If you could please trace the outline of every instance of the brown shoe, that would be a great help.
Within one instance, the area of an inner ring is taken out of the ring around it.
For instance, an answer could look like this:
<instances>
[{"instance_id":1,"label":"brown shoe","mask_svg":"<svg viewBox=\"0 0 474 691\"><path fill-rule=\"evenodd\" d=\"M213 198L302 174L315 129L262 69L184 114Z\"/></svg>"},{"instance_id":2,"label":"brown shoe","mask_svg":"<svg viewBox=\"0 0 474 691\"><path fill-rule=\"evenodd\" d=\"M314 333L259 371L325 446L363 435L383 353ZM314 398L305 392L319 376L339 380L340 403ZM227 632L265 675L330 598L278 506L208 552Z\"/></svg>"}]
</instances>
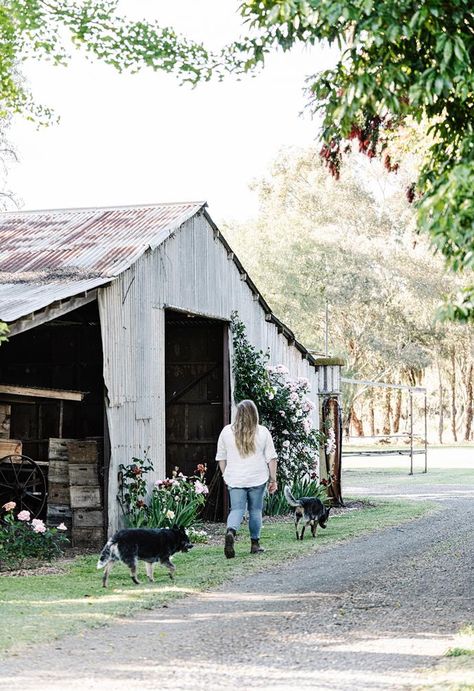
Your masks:
<instances>
[{"instance_id":1,"label":"brown shoe","mask_svg":"<svg viewBox=\"0 0 474 691\"><path fill-rule=\"evenodd\" d=\"M225 536L225 540L224 553L227 559L234 558L235 556L234 544L236 532L233 528L228 528Z\"/></svg>"},{"instance_id":2,"label":"brown shoe","mask_svg":"<svg viewBox=\"0 0 474 691\"><path fill-rule=\"evenodd\" d=\"M250 553L252 554L261 553L265 551L260 545L258 539L251 539L251 548Z\"/></svg>"}]
</instances>

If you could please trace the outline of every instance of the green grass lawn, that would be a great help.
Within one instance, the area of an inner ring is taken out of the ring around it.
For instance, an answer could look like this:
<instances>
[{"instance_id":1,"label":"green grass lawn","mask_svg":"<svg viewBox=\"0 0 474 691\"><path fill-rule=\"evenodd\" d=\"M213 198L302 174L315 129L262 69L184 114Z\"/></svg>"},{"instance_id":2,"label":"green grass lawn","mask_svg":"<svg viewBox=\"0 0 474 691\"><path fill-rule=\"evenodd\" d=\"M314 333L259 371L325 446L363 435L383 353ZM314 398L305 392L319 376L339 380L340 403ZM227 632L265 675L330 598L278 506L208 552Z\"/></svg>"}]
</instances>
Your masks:
<instances>
[{"instance_id":1,"label":"green grass lawn","mask_svg":"<svg viewBox=\"0 0 474 691\"><path fill-rule=\"evenodd\" d=\"M416 467L413 476L408 475L409 466L405 467L382 467L371 468L347 468L343 470L344 485L349 485L353 484L359 486L370 487L375 484L381 484L394 485L410 483L412 486L465 484L470 485L474 485L474 469L464 468L456 468L448 470L440 468L429 469L427 473L422 473L420 469Z\"/></svg>"},{"instance_id":2,"label":"green grass lawn","mask_svg":"<svg viewBox=\"0 0 474 691\"><path fill-rule=\"evenodd\" d=\"M3 624L0 628L0 653L14 654L31 643L40 643L92 627L108 625L118 618L140 610L163 606L170 600L207 589L234 578L264 570L295 557L317 551L323 546L419 517L433 509L433 505L427 502L398 502L379 502L376 507L369 507L330 518L327 529L318 531L317 539L306 538L302 543L295 540L292 521L281 523L267 523L262 530L262 543L268 551L258 555L249 555L249 540L244 529L236 545L236 559L226 560L221 546L197 545L188 554L178 554L173 558L177 568L175 583L171 582L165 569L158 566L154 569L156 582L152 584L145 581L144 565L140 563L141 586L133 585L126 567L119 565L112 571L108 590L101 587L102 571L96 571L97 556L82 556L64 565L64 572L48 575L0 576L0 608Z\"/></svg>"}]
</instances>

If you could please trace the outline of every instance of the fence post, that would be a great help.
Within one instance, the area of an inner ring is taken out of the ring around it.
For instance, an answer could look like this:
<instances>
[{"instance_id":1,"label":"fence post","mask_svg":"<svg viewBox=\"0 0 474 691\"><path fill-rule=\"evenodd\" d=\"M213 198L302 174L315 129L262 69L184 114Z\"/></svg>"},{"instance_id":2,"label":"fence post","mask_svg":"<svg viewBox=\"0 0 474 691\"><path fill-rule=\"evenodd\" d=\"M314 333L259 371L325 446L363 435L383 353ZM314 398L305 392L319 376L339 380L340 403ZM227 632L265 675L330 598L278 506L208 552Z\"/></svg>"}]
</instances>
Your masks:
<instances>
[{"instance_id":1,"label":"fence post","mask_svg":"<svg viewBox=\"0 0 474 691\"><path fill-rule=\"evenodd\" d=\"M409 397L410 404L409 402L410 410L410 470L409 475L413 475L413 393L410 388L409 394L410 398Z\"/></svg>"}]
</instances>

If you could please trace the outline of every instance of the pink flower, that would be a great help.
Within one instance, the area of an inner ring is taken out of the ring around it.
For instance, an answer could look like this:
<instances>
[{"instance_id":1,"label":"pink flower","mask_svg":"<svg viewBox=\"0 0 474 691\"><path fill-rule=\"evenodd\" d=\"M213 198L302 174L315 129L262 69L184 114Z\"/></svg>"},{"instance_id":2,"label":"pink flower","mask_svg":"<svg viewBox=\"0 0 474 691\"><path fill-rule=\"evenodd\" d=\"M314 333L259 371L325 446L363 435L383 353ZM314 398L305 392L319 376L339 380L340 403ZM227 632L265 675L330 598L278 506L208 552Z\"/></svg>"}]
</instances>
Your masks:
<instances>
[{"instance_id":1,"label":"pink flower","mask_svg":"<svg viewBox=\"0 0 474 691\"><path fill-rule=\"evenodd\" d=\"M16 503L12 501L6 503L1 507L7 512L12 511L15 509L16 505Z\"/></svg>"},{"instance_id":2,"label":"pink flower","mask_svg":"<svg viewBox=\"0 0 474 691\"><path fill-rule=\"evenodd\" d=\"M33 519L32 522L33 531L36 533L42 533L46 532L46 527L44 523L41 519Z\"/></svg>"},{"instance_id":3,"label":"pink flower","mask_svg":"<svg viewBox=\"0 0 474 691\"><path fill-rule=\"evenodd\" d=\"M326 452L329 456L330 455L335 452L337 447L336 444L336 440L335 433L333 428L329 428L326 443Z\"/></svg>"},{"instance_id":4,"label":"pink flower","mask_svg":"<svg viewBox=\"0 0 474 691\"><path fill-rule=\"evenodd\" d=\"M23 521L27 522L30 521L31 516L29 511L25 510L22 510L22 511L18 513L17 518L19 521Z\"/></svg>"},{"instance_id":5,"label":"pink flower","mask_svg":"<svg viewBox=\"0 0 474 691\"><path fill-rule=\"evenodd\" d=\"M194 485L195 492L198 494L208 494L209 491L207 486L202 483L198 480L197 479Z\"/></svg>"},{"instance_id":6,"label":"pink flower","mask_svg":"<svg viewBox=\"0 0 474 691\"><path fill-rule=\"evenodd\" d=\"M60 523L57 527L57 529L63 531L67 531L67 528L65 524L64 523Z\"/></svg>"},{"instance_id":7,"label":"pink flower","mask_svg":"<svg viewBox=\"0 0 474 691\"><path fill-rule=\"evenodd\" d=\"M283 447L289 448L290 444L289 440L285 440L283 443Z\"/></svg>"}]
</instances>

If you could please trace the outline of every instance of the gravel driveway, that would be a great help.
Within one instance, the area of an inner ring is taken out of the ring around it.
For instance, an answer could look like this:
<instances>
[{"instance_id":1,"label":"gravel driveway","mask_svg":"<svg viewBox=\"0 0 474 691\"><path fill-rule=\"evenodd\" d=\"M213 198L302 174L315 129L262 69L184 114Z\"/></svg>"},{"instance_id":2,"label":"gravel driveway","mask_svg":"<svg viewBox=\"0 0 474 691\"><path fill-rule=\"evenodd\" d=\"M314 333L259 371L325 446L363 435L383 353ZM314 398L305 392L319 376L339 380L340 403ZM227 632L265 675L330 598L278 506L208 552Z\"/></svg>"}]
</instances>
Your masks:
<instances>
[{"instance_id":1,"label":"gravel driveway","mask_svg":"<svg viewBox=\"0 0 474 691\"><path fill-rule=\"evenodd\" d=\"M337 545L322 548L315 554L195 597L174 602L168 607L146 612L107 628L94 630L41 647L1 664L0 689L75 691L79 689L103 689L117 691L136 689L319 689L323 690L408 689L436 682L435 688L447 689L451 680L474 684L473 669L440 671L435 668L440 658L454 642L454 636L462 625L473 622L474 473L473 482L454 491L451 484L444 495L442 486L422 488L432 498L435 494L443 509L430 516ZM382 485L371 490L374 495L389 493ZM398 483L392 492L399 497L402 486Z\"/></svg>"}]
</instances>

